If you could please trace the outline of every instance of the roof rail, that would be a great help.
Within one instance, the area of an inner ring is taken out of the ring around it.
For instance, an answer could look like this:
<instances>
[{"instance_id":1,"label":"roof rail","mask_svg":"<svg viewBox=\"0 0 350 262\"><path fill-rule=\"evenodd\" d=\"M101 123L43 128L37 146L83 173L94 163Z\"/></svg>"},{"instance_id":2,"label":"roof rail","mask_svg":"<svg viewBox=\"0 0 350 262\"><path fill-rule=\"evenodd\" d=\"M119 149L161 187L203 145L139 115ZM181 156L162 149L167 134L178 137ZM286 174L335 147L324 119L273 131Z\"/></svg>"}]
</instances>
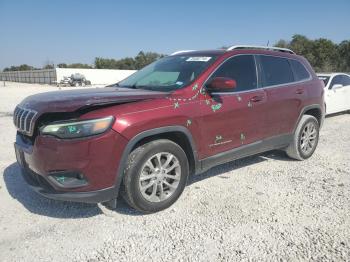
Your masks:
<instances>
[{"instance_id":1,"label":"roof rail","mask_svg":"<svg viewBox=\"0 0 350 262\"><path fill-rule=\"evenodd\" d=\"M275 51L286 52L291 54L295 54L295 52L290 49L277 47L262 46L246 45L235 45L228 48L227 47L227 51L229 51L237 49L256 49L271 50Z\"/></svg>"},{"instance_id":2,"label":"roof rail","mask_svg":"<svg viewBox=\"0 0 350 262\"><path fill-rule=\"evenodd\" d=\"M195 51L196 50L179 50L181 51L177 51L171 54L172 55L170 56L179 54L183 53Z\"/></svg>"}]
</instances>

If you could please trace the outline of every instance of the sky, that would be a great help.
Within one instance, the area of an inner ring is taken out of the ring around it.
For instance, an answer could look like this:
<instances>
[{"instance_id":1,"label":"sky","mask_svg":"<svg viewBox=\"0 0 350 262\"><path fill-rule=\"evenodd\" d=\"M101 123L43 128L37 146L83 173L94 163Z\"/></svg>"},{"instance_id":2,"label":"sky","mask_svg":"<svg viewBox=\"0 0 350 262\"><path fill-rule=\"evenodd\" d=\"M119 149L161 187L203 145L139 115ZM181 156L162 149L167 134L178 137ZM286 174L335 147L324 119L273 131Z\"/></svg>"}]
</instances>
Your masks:
<instances>
[{"instance_id":1,"label":"sky","mask_svg":"<svg viewBox=\"0 0 350 262\"><path fill-rule=\"evenodd\" d=\"M294 34L302 34L311 39L326 38L338 43L344 40L350 40L350 0L292 0L288 1L280 0L241 1L227 0L198 1L190 0L138 0L95 0L0 0L0 70L7 66L25 64L41 67L49 61L55 63L73 63L77 62L93 64L95 57L113 58L117 59L129 56L135 56L141 50L168 54L176 50L197 49L211 49L235 44L272 45L280 39L290 40Z\"/></svg>"}]
</instances>

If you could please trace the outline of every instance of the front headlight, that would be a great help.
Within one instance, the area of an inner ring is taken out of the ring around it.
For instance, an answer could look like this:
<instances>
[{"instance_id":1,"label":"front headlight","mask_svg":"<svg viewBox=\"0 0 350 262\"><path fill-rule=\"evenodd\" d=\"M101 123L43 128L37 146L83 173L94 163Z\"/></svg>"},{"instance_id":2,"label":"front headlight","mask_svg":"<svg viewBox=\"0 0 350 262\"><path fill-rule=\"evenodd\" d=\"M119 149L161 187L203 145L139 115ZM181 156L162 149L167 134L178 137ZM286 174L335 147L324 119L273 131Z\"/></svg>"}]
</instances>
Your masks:
<instances>
[{"instance_id":1,"label":"front headlight","mask_svg":"<svg viewBox=\"0 0 350 262\"><path fill-rule=\"evenodd\" d=\"M70 122L66 122L62 123L52 124L45 126L41 129L41 134L46 135L50 135L65 139L85 137L100 134L104 132L111 127L112 123L114 119L111 115L109 117L97 119Z\"/></svg>"}]
</instances>

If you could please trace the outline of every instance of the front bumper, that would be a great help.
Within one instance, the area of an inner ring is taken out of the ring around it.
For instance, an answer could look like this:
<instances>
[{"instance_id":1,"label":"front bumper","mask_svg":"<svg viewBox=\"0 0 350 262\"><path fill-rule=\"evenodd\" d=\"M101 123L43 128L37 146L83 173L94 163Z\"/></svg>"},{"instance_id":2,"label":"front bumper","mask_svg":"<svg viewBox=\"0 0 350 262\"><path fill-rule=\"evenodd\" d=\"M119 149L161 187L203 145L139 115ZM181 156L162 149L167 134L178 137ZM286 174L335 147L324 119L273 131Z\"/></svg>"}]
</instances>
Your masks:
<instances>
[{"instance_id":1,"label":"front bumper","mask_svg":"<svg viewBox=\"0 0 350 262\"><path fill-rule=\"evenodd\" d=\"M20 165L22 170L22 175L31 188L38 193L48 198L68 201L92 203L104 202L112 199L116 197L118 193L116 186L117 172L121 155L127 142L127 140L116 132L111 130L101 135L84 139L62 140L53 137L45 136L38 136L33 144L20 134L17 134L15 146L17 161ZM80 186L72 187L68 187L64 184L57 183L53 178L56 173L74 173L81 174L86 182Z\"/></svg>"},{"instance_id":2,"label":"front bumper","mask_svg":"<svg viewBox=\"0 0 350 262\"><path fill-rule=\"evenodd\" d=\"M26 168L22 167L21 172L22 176L27 183L31 188L35 192L47 198L56 200L77 202L90 203L97 203L106 202L112 199L117 197L118 193L117 189L113 187L108 188L94 191L82 192L63 192L57 191L51 186L47 180L41 176L37 174Z\"/></svg>"}]
</instances>

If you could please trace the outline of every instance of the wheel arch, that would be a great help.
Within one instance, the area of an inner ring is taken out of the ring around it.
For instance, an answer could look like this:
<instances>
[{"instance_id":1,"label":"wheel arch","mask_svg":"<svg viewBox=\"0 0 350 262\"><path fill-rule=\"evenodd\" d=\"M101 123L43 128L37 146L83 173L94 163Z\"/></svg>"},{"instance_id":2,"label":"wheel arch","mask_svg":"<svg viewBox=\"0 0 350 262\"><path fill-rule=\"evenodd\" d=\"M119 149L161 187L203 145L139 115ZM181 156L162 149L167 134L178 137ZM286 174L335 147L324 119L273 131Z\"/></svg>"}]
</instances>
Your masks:
<instances>
[{"instance_id":1,"label":"wheel arch","mask_svg":"<svg viewBox=\"0 0 350 262\"><path fill-rule=\"evenodd\" d=\"M324 111L319 104L312 104L314 105L309 105L303 108L301 112L294 128L294 133L303 115L309 115L314 116L317 120L320 126L321 127L322 127L325 115L324 116Z\"/></svg>"},{"instance_id":2,"label":"wheel arch","mask_svg":"<svg viewBox=\"0 0 350 262\"><path fill-rule=\"evenodd\" d=\"M124 171L127 161L129 155L133 150L139 146L148 142L153 141L159 139L168 139L178 144L185 152L189 161L190 170L190 174L196 173L199 169L198 157L195 144L192 135L188 129L182 126L167 126L144 131L138 134L131 139L130 139L123 152L117 172L116 177L115 186L118 195L124 175Z\"/></svg>"}]
</instances>

